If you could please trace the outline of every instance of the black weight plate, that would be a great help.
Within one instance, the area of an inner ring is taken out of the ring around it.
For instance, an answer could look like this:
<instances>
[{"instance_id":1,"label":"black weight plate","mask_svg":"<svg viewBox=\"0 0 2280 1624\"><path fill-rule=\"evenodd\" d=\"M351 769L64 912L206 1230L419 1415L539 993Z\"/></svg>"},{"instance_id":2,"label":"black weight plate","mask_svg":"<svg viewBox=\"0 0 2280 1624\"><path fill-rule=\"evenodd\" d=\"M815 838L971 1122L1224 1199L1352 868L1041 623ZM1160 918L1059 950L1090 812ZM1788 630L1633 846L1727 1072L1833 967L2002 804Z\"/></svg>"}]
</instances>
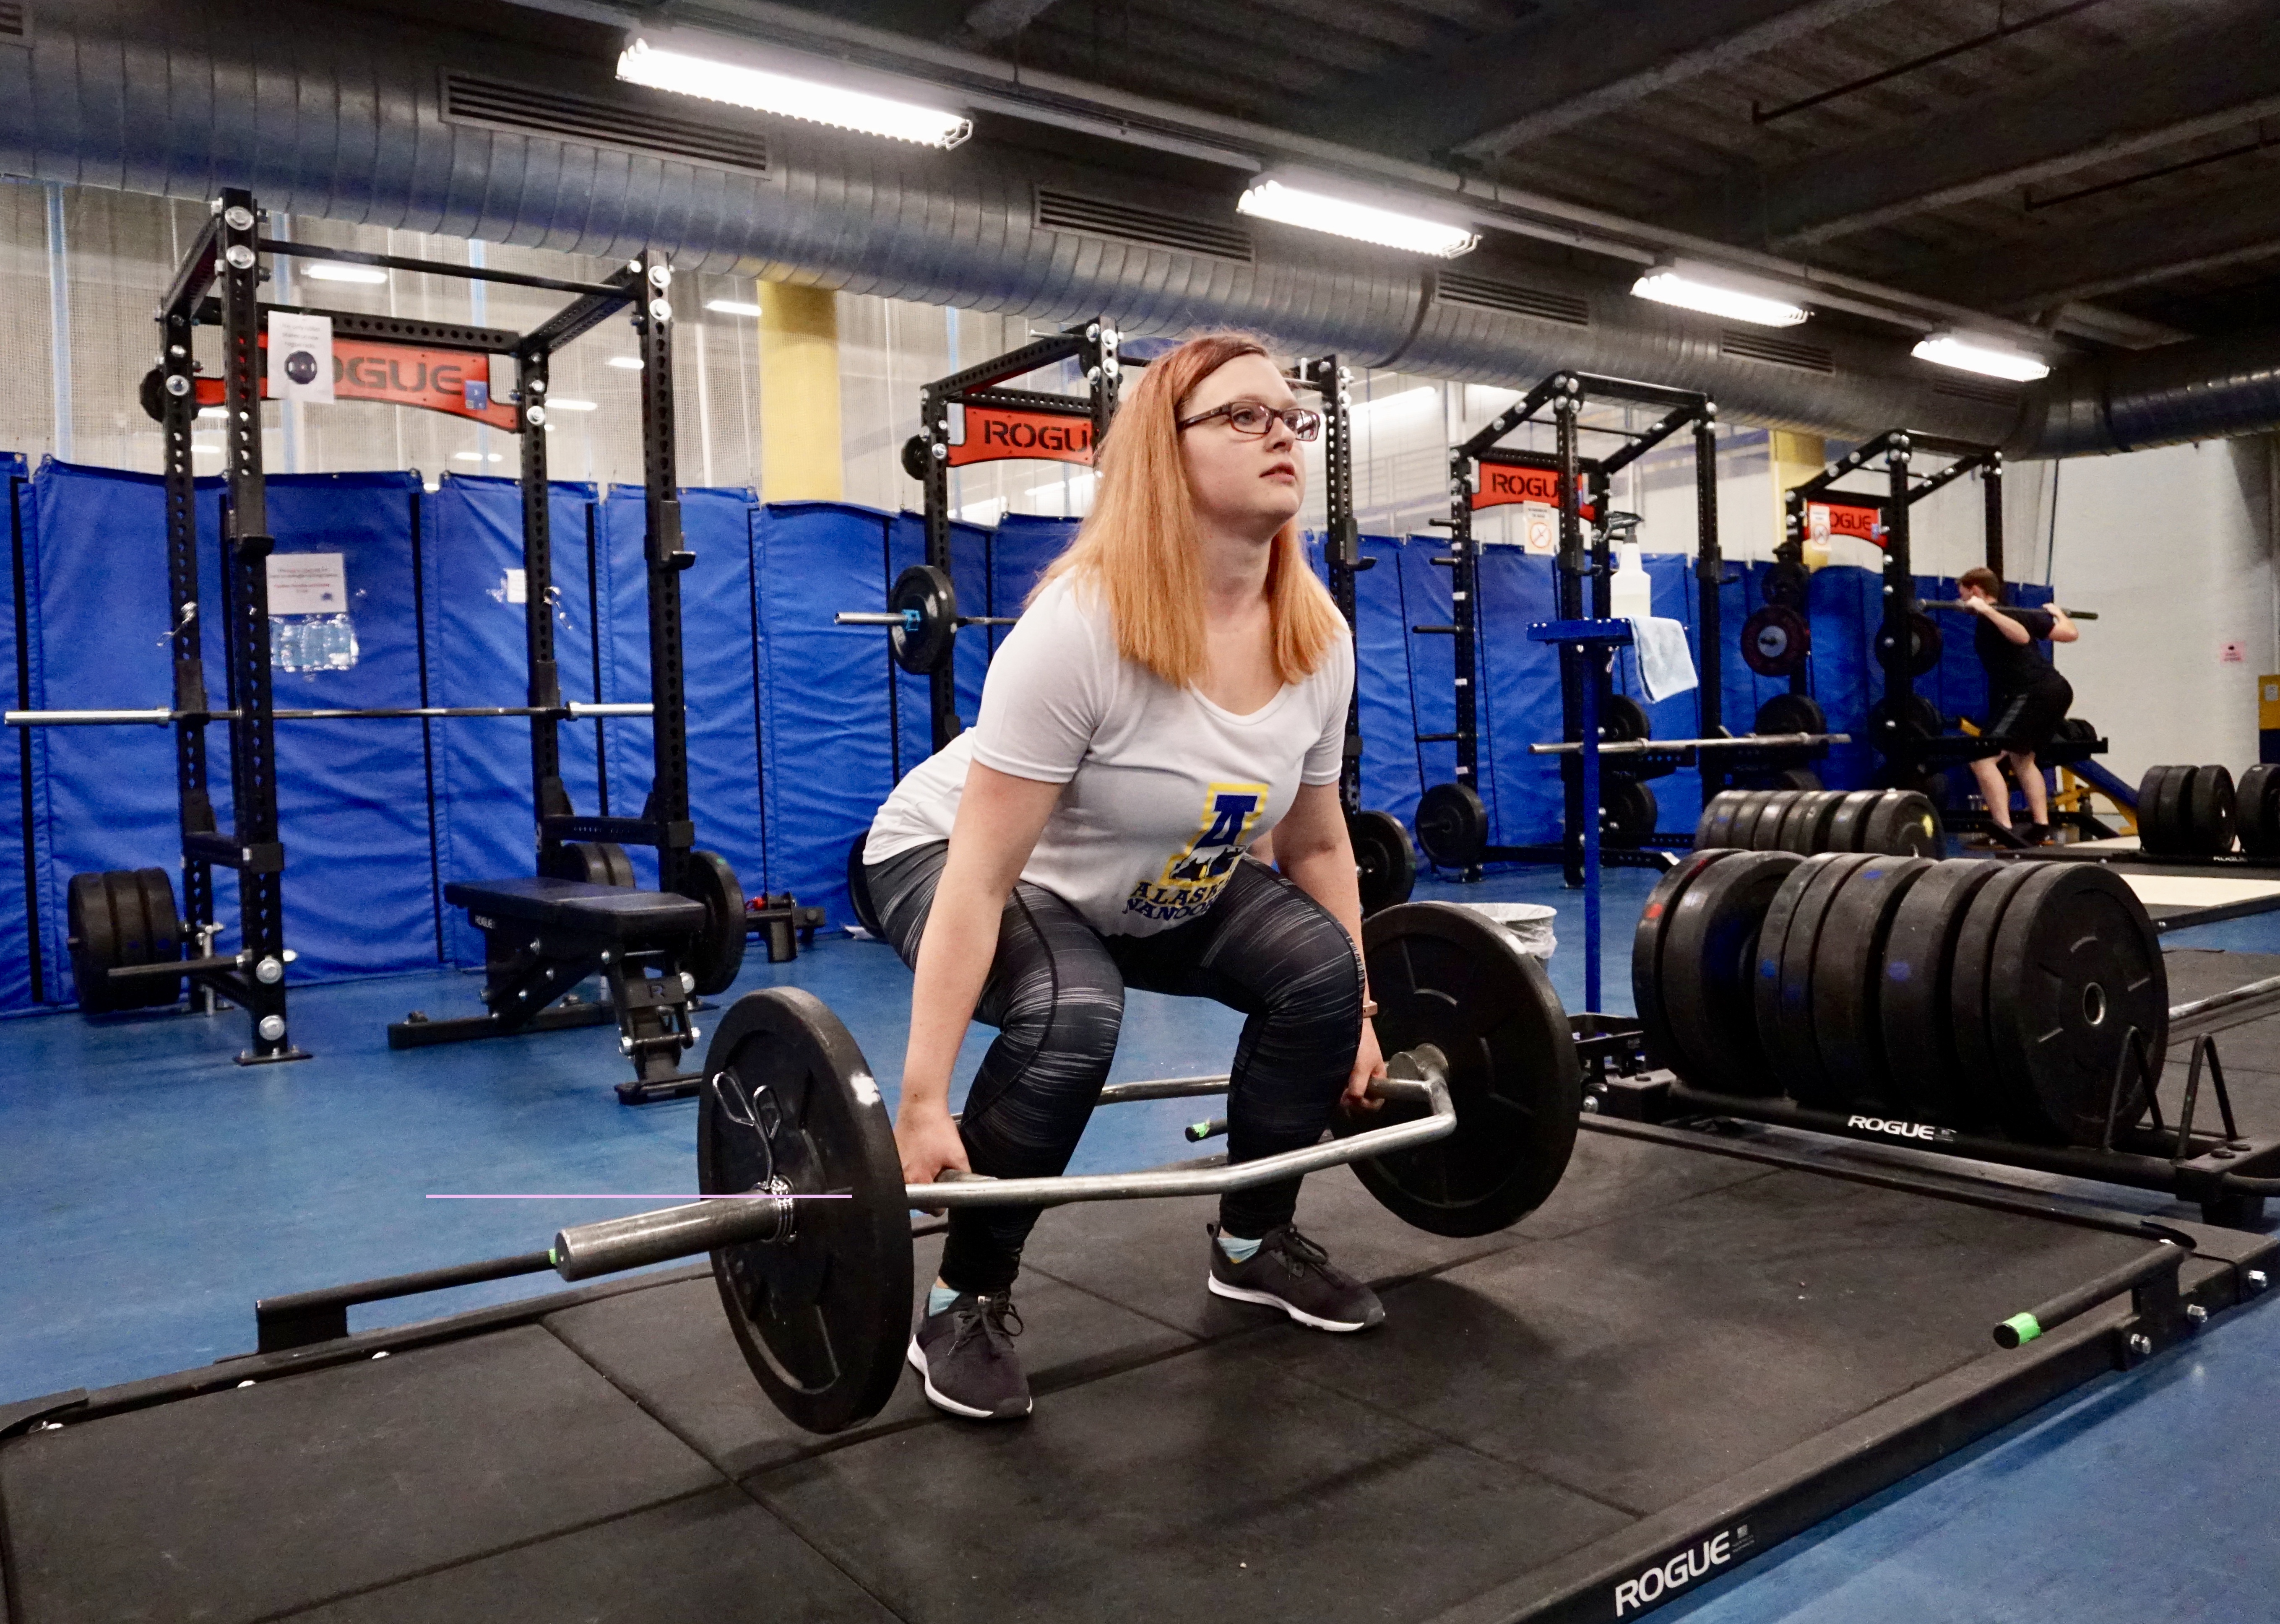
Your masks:
<instances>
[{"instance_id":1,"label":"black weight plate","mask_svg":"<svg viewBox=\"0 0 2280 1624\"><path fill-rule=\"evenodd\" d=\"M1409 903L1385 910L1364 920L1363 942L1380 1043L1388 1054L1430 1043L1445 1057L1458 1128L1444 1139L1353 1164L1357 1178L1384 1207L1412 1226L1444 1236L1474 1236L1505 1229L1543 1202L1558 1184L1571 1154L1582 1104L1582 1077L1568 1017L1542 968L1507 929L1463 908L1440 903ZM1415 1109L1390 1104L1367 1115L1333 1114L1333 1130L1342 1135L1400 1120Z\"/></svg>"},{"instance_id":2,"label":"black weight plate","mask_svg":"<svg viewBox=\"0 0 2280 1624\"><path fill-rule=\"evenodd\" d=\"M1633 850L1643 845L1654 835L1660 806L1651 789L1640 780L1613 774L1603 782L1601 815L1603 840L1612 845Z\"/></svg>"},{"instance_id":3,"label":"black weight plate","mask_svg":"<svg viewBox=\"0 0 2280 1624\"><path fill-rule=\"evenodd\" d=\"M1817 772L1807 766L1793 766L1777 770L1771 776L1770 787L1781 789L1806 792L1819 792L1824 789L1823 781Z\"/></svg>"},{"instance_id":4,"label":"black weight plate","mask_svg":"<svg viewBox=\"0 0 2280 1624\"><path fill-rule=\"evenodd\" d=\"M1891 742L1929 739L1940 736L1945 732L1945 720L1935 704L1924 696L1910 693L1904 703L1895 705L1890 698L1880 699L1868 712L1869 743L1883 751Z\"/></svg>"},{"instance_id":5,"label":"black weight plate","mask_svg":"<svg viewBox=\"0 0 2280 1624\"><path fill-rule=\"evenodd\" d=\"M2150 854L2164 851L2167 831L2161 822L2159 800L2163 785L2174 768L2167 765L2156 765L2145 771L2138 789L2136 816L2140 848Z\"/></svg>"},{"instance_id":6,"label":"black weight plate","mask_svg":"<svg viewBox=\"0 0 2280 1624\"><path fill-rule=\"evenodd\" d=\"M1760 735L1798 733L1815 734L1827 732L1826 718L1822 707L1809 696L1798 693L1781 693L1765 701L1760 707L1753 722L1752 731Z\"/></svg>"},{"instance_id":7,"label":"black weight plate","mask_svg":"<svg viewBox=\"0 0 2280 1624\"><path fill-rule=\"evenodd\" d=\"M1803 666L1810 652L1810 630L1805 619L1793 609L1770 604L1751 614L1742 629L1741 650L1745 664L1759 675L1776 678L1789 676Z\"/></svg>"},{"instance_id":8,"label":"black weight plate","mask_svg":"<svg viewBox=\"0 0 2280 1624\"><path fill-rule=\"evenodd\" d=\"M1947 977L1950 1034L1953 1043L1961 1094L1955 1105L1960 1121L1990 1124L2004 1114L1989 1020L1989 981L1997 935L2005 912L2020 888L2040 866L2030 862L2007 865L1975 894L1958 928Z\"/></svg>"},{"instance_id":9,"label":"black weight plate","mask_svg":"<svg viewBox=\"0 0 2280 1624\"><path fill-rule=\"evenodd\" d=\"M857 835L850 844L847 859L846 880L851 909L860 927L874 938L883 940L883 933L867 883L863 855L868 836L868 830Z\"/></svg>"},{"instance_id":10,"label":"black weight plate","mask_svg":"<svg viewBox=\"0 0 2280 1624\"><path fill-rule=\"evenodd\" d=\"M2222 765L2207 765L2195 768L2188 794L2191 852L2208 857L2230 853L2234 845L2236 800L2235 787L2230 770Z\"/></svg>"},{"instance_id":11,"label":"black weight plate","mask_svg":"<svg viewBox=\"0 0 2280 1624\"><path fill-rule=\"evenodd\" d=\"M2018 1136L2084 1146L2102 1143L2110 1106L2117 1131L2134 1126L2144 1110L2148 1089L2157 1084L2168 1044L2168 984L2158 935L2142 904L2122 879L2100 864L2043 865L2020 889L2004 914L1995 942L1987 998L1999 1072L2009 1085L2001 1091L2006 1126ZM2123 1063L2132 1029L2143 1039L2151 1077Z\"/></svg>"},{"instance_id":12,"label":"black weight plate","mask_svg":"<svg viewBox=\"0 0 2280 1624\"><path fill-rule=\"evenodd\" d=\"M1887 1074L1899 1111L1907 1119L1963 1128L1981 1120L1966 1109L1969 1097L1953 1035L1950 984L1956 940L1971 900L2000 870L1983 859L1959 858L1935 863L1909 889L1894 912L1884 944L1877 1010Z\"/></svg>"},{"instance_id":13,"label":"black weight plate","mask_svg":"<svg viewBox=\"0 0 2280 1624\"><path fill-rule=\"evenodd\" d=\"M540 866L545 876L595 884L630 888L635 883L631 861L624 848L615 843L592 843L579 842L562 844Z\"/></svg>"},{"instance_id":14,"label":"black weight plate","mask_svg":"<svg viewBox=\"0 0 2280 1624\"><path fill-rule=\"evenodd\" d=\"M1679 896L1666 930L1659 962L1662 997L1682 1077L1698 1088L1752 1097L1776 1093L1779 1089L1760 1044L1751 995L1761 927L1775 895L1801 858L1788 851L1744 852L1706 871Z\"/></svg>"},{"instance_id":15,"label":"black weight plate","mask_svg":"<svg viewBox=\"0 0 2280 1624\"><path fill-rule=\"evenodd\" d=\"M1652 724L1645 708L1636 699L1627 695L1616 693L1608 695L1603 713L1600 732L1604 742L1612 743L1645 740L1652 738Z\"/></svg>"},{"instance_id":16,"label":"black weight plate","mask_svg":"<svg viewBox=\"0 0 2280 1624\"><path fill-rule=\"evenodd\" d=\"M149 941L149 964L181 957L182 935L170 875L158 866L134 870L134 878L139 888ZM135 1002L144 1006L169 1005L179 1002L183 993L180 979L141 979L133 984Z\"/></svg>"},{"instance_id":17,"label":"black weight plate","mask_svg":"<svg viewBox=\"0 0 2280 1624\"><path fill-rule=\"evenodd\" d=\"M1914 676L1926 675L1939 666L1943 646L1942 635L1937 624L1922 611L1911 610L1905 618L1909 637L1908 672ZM1891 631L1880 624L1874 639L1874 656L1880 666L1894 639Z\"/></svg>"},{"instance_id":18,"label":"black weight plate","mask_svg":"<svg viewBox=\"0 0 2280 1624\"><path fill-rule=\"evenodd\" d=\"M2236 825L2242 850L2246 855L2268 858L2280 855L2280 766L2261 763L2245 769L2237 788Z\"/></svg>"},{"instance_id":19,"label":"black weight plate","mask_svg":"<svg viewBox=\"0 0 2280 1624\"><path fill-rule=\"evenodd\" d=\"M1883 792L1873 790L1846 792L1829 819L1822 850L1828 851L1859 851L1861 848L1862 825Z\"/></svg>"},{"instance_id":20,"label":"black weight plate","mask_svg":"<svg viewBox=\"0 0 2280 1624\"><path fill-rule=\"evenodd\" d=\"M1671 913L1693 880L1710 864L1735 854L1730 847L1698 848L1660 880L1647 900L1633 936L1632 981L1636 1013L1642 1028L1648 1061L1657 1066L1677 1070L1681 1059L1665 1012L1662 992L1660 955Z\"/></svg>"},{"instance_id":21,"label":"black weight plate","mask_svg":"<svg viewBox=\"0 0 2280 1624\"><path fill-rule=\"evenodd\" d=\"M1845 797L1842 792L1822 790L1803 795L1783 820L1781 847L1804 856L1826 849L1828 824Z\"/></svg>"},{"instance_id":22,"label":"black weight plate","mask_svg":"<svg viewBox=\"0 0 2280 1624\"><path fill-rule=\"evenodd\" d=\"M2156 787L2153 811L2153 830L2160 843L2153 849L2164 854L2183 855L2190 851L2189 796L2194 768L2189 766L2176 765L2168 767Z\"/></svg>"},{"instance_id":23,"label":"black weight plate","mask_svg":"<svg viewBox=\"0 0 2280 1624\"><path fill-rule=\"evenodd\" d=\"M909 1221L893 1130L870 1069L851 1036L824 1004L802 989L777 987L747 994L730 1007L708 1050L697 1128L698 1189L705 1194L736 1194L773 1187L785 1193L843 1196L843 1199L792 1202L792 1233L779 1240L742 1243L711 1253L714 1276L731 1328L756 1380L786 1417L812 1432L833 1433L877 1413L897 1385L910 1329L913 1285Z\"/></svg>"},{"instance_id":24,"label":"black weight plate","mask_svg":"<svg viewBox=\"0 0 2280 1624\"><path fill-rule=\"evenodd\" d=\"M917 623L890 627L890 644L896 663L905 671L921 675L948 667L953 652L958 612L954 589L947 572L928 565L915 565L901 573L887 598L889 612L917 616Z\"/></svg>"},{"instance_id":25,"label":"black weight plate","mask_svg":"<svg viewBox=\"0 0 2280 1624\"><path fill-rule=\"evenodd\" d=\"M1488 840L1488 819L1485 806L1471 787L1450 781L1427 789L1420 800L1415 824L1418 844L1429 861L1440 867L1465 869L1477 863Z\"/></svg>"},{"instance_id":26,"label":"black weight plate","mask_svg":"<svg viewBox=\"0 0 2280 1624\"><path fill-rule=\"evenodd\" d=\"M914 435L906 439L900 450L901 466L908 477L919 481L924 481L929 458L928 442L923 435Z\"/></svg>"},{"instance_id":27,"label":"black weight plate","mask_svg":"<svg viewBox=\"0 0 2280 1624\"><path fill-rule=\"evenodd\" d=\"M1823 918L1811 976L1812 1029L1824 1074L1846 1091L1845 1108L1890 1110L1897 1098L1883 1050L1878 1005L1882 966L1890 928L1896 909L1932 866L1925 858L1882 855L1854 871L1836 892Z\"/></svg>"},{"instance_id":28,"label":"black weight plate","mask_svg":"<svg viewBox=\"0 0 2280 1624\"><path fill-rule=\"evenodd\" d=\"M1930 858L1941 856L1945 835L1930 798L1919 792L1896 789L1882 792L1861 820L1859 850L1881 853Z\"/></svg>"},{"instance_id":29,"label":"black weight plate","mask_svg":"<svg viewBox=\"0 0 2280 1624\"><path fill-rule=\"evenodd\" d=\"M1759 825L1768 819L1777 820L1785 811L1788 797L1784 792L1769 789L1745 791L1748 798L1736 813L1731 831L1731 844L1739 850L1760 850Z\"/></svg>"},{"instance_id":30,"label":"black weight plate","mask_svg":"<svg viewBox=\"0 0 2280 1624\"><path fill-rule=\"evenodd\" d=\"M707 921L691 945L687 968L695 979L695 991L706 996L721 992L733 983L741 968L748 939L744 897L734 869L716 853L699 850L689 851L678 892L705 904Z\"/></svg>"},{"instance_id":31,"label":"black weight plate","mask_svg":"<svg viewBox=\"0 0 2280 1624\"><path fill-rule=\"evenodd\" d=\"M2058 735L2060 739L2084 743L2095 743L2099 736L2097 726L2087 719L2070 717L2061 720Z\"/></svg>"},{"instance_id":32,"label":"black weight plate","mask_svg":"<svg viewBox=\"0 0 2280 1624\"><path fill-rule=\"evenodd\" d=\"M1803 564L1784 560L1775 563L1768 571L1761 582L1762 596L1767 604L1802 612L1807 607L1810 574Z\"/></svg>"},{"instance_id":33,"label":"black weight plate","mask_svg":"<svg viewBox=\"0 0 2280 1624\"><path fill-rule=\"evenodd\" d=\"M1729 846L1735 820L1749 791L1724 790L1713 797L1698 822L1694 843L1698 850Z\"/></svg>"},{"instance_id":34,"label":"black weight plate","mask_svg":"<svg viewBox=\"0 0 2280 1624\"><path fill-rule=\"evenodd\" d=\"M1361 910L1365 916L1408 900L1416 877L1415 853L1407 833L1397 817L1384 811L1365 810L1348 819L1348 832L1356 866Z\"/></svg>"},{"instance_id":35,"label":"black weight plate","mask_svg":"<svg viewBox=\"0 0 2280 1624\"><path fill-rule=\"evenodd\" d=\"M126 984L114 990L103 973L119 962L117 927L105 873L90 873L71 875L66 890L67 937L78 999L82 1014L102 1013L122 1006L116 1000L125 991Z\"/></svg>"},{"instance_id":36,"label":"black weight plate","mask_svg":"<svg viewBox=\"0 0 2280 1624\"><path fill-rule=\"evenodd\" d=\"M630 889L635 887L636 878L632 862L625 848L616 842L596 843L602 872L605 877L598 882L623 889Z\"/></svg>"},{"instance_id":37,"label":"black weight plate","mask_svg":"<svg viewBox=\"0 0 2280 1624\"><path fill-rule=\"evenodd\" d=\"M1842 1110L1850 1091L1851 1079L1831 1078L1823 1066L1813 1027L1810 980L1827 910L1837 889L1852 874L1876 860L1872 854L1822 853L1802 860L1768 916L1768 928L1760 940L1752 992L1753 1012L1763 1047L1777 1085L1799 1104L1817 1109Z\"/></svg>"}]
</instances>

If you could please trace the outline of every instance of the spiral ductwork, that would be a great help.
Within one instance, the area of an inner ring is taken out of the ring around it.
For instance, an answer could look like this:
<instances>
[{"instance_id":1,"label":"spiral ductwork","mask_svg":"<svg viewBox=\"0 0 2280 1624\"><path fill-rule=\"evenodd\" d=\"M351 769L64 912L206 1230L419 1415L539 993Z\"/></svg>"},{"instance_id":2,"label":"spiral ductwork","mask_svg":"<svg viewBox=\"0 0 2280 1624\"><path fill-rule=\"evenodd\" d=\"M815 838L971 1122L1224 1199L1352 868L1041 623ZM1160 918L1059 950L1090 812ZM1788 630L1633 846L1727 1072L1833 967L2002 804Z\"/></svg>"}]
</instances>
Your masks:
<instances>
[{"instance_id":1,"label":"spiral ductwork","mask_svg":"<svg viewBox=\"0 0 2280 1624\"><path fill-rule=\"evenodd\" d=\"M515 9L436 8L433 23L279 0L252 14L227 0L42 0L27 39L0 42L0 168L36 179L192 198L244 185L270 207L303 215L610 257L659 247L684 268L770 275L857 292L1064 321L1099 314L1137 334L1244 326L1293 349L1478 382L1522 388L1563 366L1708 391L1731 416L1854 435L1900 425L2037 455L2094 450L2254 429L2280 420L2279 345L2242 362L2199 345L2144 354L2056 380L2026 397L1912 361L1903 338L1828 319L1786 335L1740 331L1628 296L1629 274L1476 254L1445 266L1275 226L1231 227L1234 185L1146 179L1031 142L929 150L628 89L614 82L615 34L598 26ZM1041 197L1104 200L1141 225L1057 225Z\"/></svg>"}]
</instances>

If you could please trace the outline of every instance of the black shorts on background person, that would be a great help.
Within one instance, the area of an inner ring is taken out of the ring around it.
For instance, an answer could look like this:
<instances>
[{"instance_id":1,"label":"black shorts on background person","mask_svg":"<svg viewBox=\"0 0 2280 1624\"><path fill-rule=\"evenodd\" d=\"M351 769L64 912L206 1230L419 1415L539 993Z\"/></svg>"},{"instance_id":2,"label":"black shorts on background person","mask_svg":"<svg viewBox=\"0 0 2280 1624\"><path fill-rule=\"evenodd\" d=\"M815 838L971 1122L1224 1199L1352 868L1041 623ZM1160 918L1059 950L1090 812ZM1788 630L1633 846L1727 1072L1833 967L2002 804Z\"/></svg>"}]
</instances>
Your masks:
<instances>
[{"instance_id":1,"label":"black shorts on background person","mask_svg":"<svg viewBox=\"0 0 2280 1624\"><path fill-rule=\"evenodd\" d=\"M2001 746L2001 755L1970 763L1999 839L2014 846L2039 843L2049 832L2047 793L2036 757L2047 748L2073 702L2073 689L2041 651L2044 643L2072 643L2078 635L2073 621L2055 604L2048 611L2004 606L2002 582L1991 569L1976 568L1959 578L1959 596L1967 609L1978 617L1973 644L1987 674L1990 696L1986 735ZM2010 820L2010 790L2002 769L2007 764L2026 797L2031 822L2028 829L2014 833Z\"/></svg>"}]
</instances>

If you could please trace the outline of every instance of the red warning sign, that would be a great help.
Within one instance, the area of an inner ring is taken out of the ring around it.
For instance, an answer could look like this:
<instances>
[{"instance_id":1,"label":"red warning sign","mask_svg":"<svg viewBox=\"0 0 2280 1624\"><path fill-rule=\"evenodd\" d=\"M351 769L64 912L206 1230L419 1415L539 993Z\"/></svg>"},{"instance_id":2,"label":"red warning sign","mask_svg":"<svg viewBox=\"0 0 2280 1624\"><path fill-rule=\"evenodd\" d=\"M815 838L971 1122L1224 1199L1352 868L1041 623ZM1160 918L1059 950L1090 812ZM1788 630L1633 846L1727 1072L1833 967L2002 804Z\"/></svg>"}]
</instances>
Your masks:
<instances>
[{"instance_id":1,"label":"red warning sign","mask_svg":"<svg viewBox=\"0 0 2280 1624\"><path fill-rule=\"evenodd\" d=\"M947 465L954 466L1005 459L1042 459L1090 465L1093 457L1093 425L1090 417L968 405L964 410L965 440L948 448Z\"/></svg>"},{"instance_id":2,"label":"red warning sign","mask_svg":"<svg viewBox=\"0 0 2280 1624\"><path fill-rule=\"evenodd\" d=\"M489 397L488 357L459 350L428 349L393 343L342 336L336 333L333 343L335 398L339 400L366 400L434 411L481 422L512 433L520 431L519 414L515 405ZM196 399L201 407L224 404L224 386L220 378L201 375L196 379ZM267 396L266 370L263 369L262 395ZM266 334L259 340L266 350Z\"/></svg>"}]
</instances>

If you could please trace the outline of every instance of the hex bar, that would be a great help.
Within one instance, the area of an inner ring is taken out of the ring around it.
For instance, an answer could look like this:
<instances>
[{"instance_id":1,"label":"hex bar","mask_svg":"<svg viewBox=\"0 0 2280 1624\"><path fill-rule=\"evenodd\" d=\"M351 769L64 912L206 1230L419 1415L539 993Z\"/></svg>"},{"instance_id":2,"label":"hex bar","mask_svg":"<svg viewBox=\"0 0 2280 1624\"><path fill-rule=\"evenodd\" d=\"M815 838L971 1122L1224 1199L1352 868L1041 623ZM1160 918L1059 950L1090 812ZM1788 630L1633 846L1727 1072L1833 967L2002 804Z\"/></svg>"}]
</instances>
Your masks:
<instances>
[{"instance_id":1,"label":"hex bar","mask_svg":"<svg viewBox=\"0 0 2280 1624\"><path fill-rule=\"evenodd\" d=\"M950 1181L905 1186L907 1202L913 1209L1021 1205L1041 1207L1091 1201L1219 1195L1437 1141L1455 1131L1456 1115L1444 1082L1437 1077L1427 1080L1382 1079L1373 1085L1373 1097L1426 1104L1430 1115L1239 1164L1116 1174L998 1180L973 1174ZM565 1280L576 1281L774 1236L780 1220L778 1202L733 1198L710 1200L575 1227L557 1233L551 1252L555 1268Z\"/></svg>"}]
</instances>

